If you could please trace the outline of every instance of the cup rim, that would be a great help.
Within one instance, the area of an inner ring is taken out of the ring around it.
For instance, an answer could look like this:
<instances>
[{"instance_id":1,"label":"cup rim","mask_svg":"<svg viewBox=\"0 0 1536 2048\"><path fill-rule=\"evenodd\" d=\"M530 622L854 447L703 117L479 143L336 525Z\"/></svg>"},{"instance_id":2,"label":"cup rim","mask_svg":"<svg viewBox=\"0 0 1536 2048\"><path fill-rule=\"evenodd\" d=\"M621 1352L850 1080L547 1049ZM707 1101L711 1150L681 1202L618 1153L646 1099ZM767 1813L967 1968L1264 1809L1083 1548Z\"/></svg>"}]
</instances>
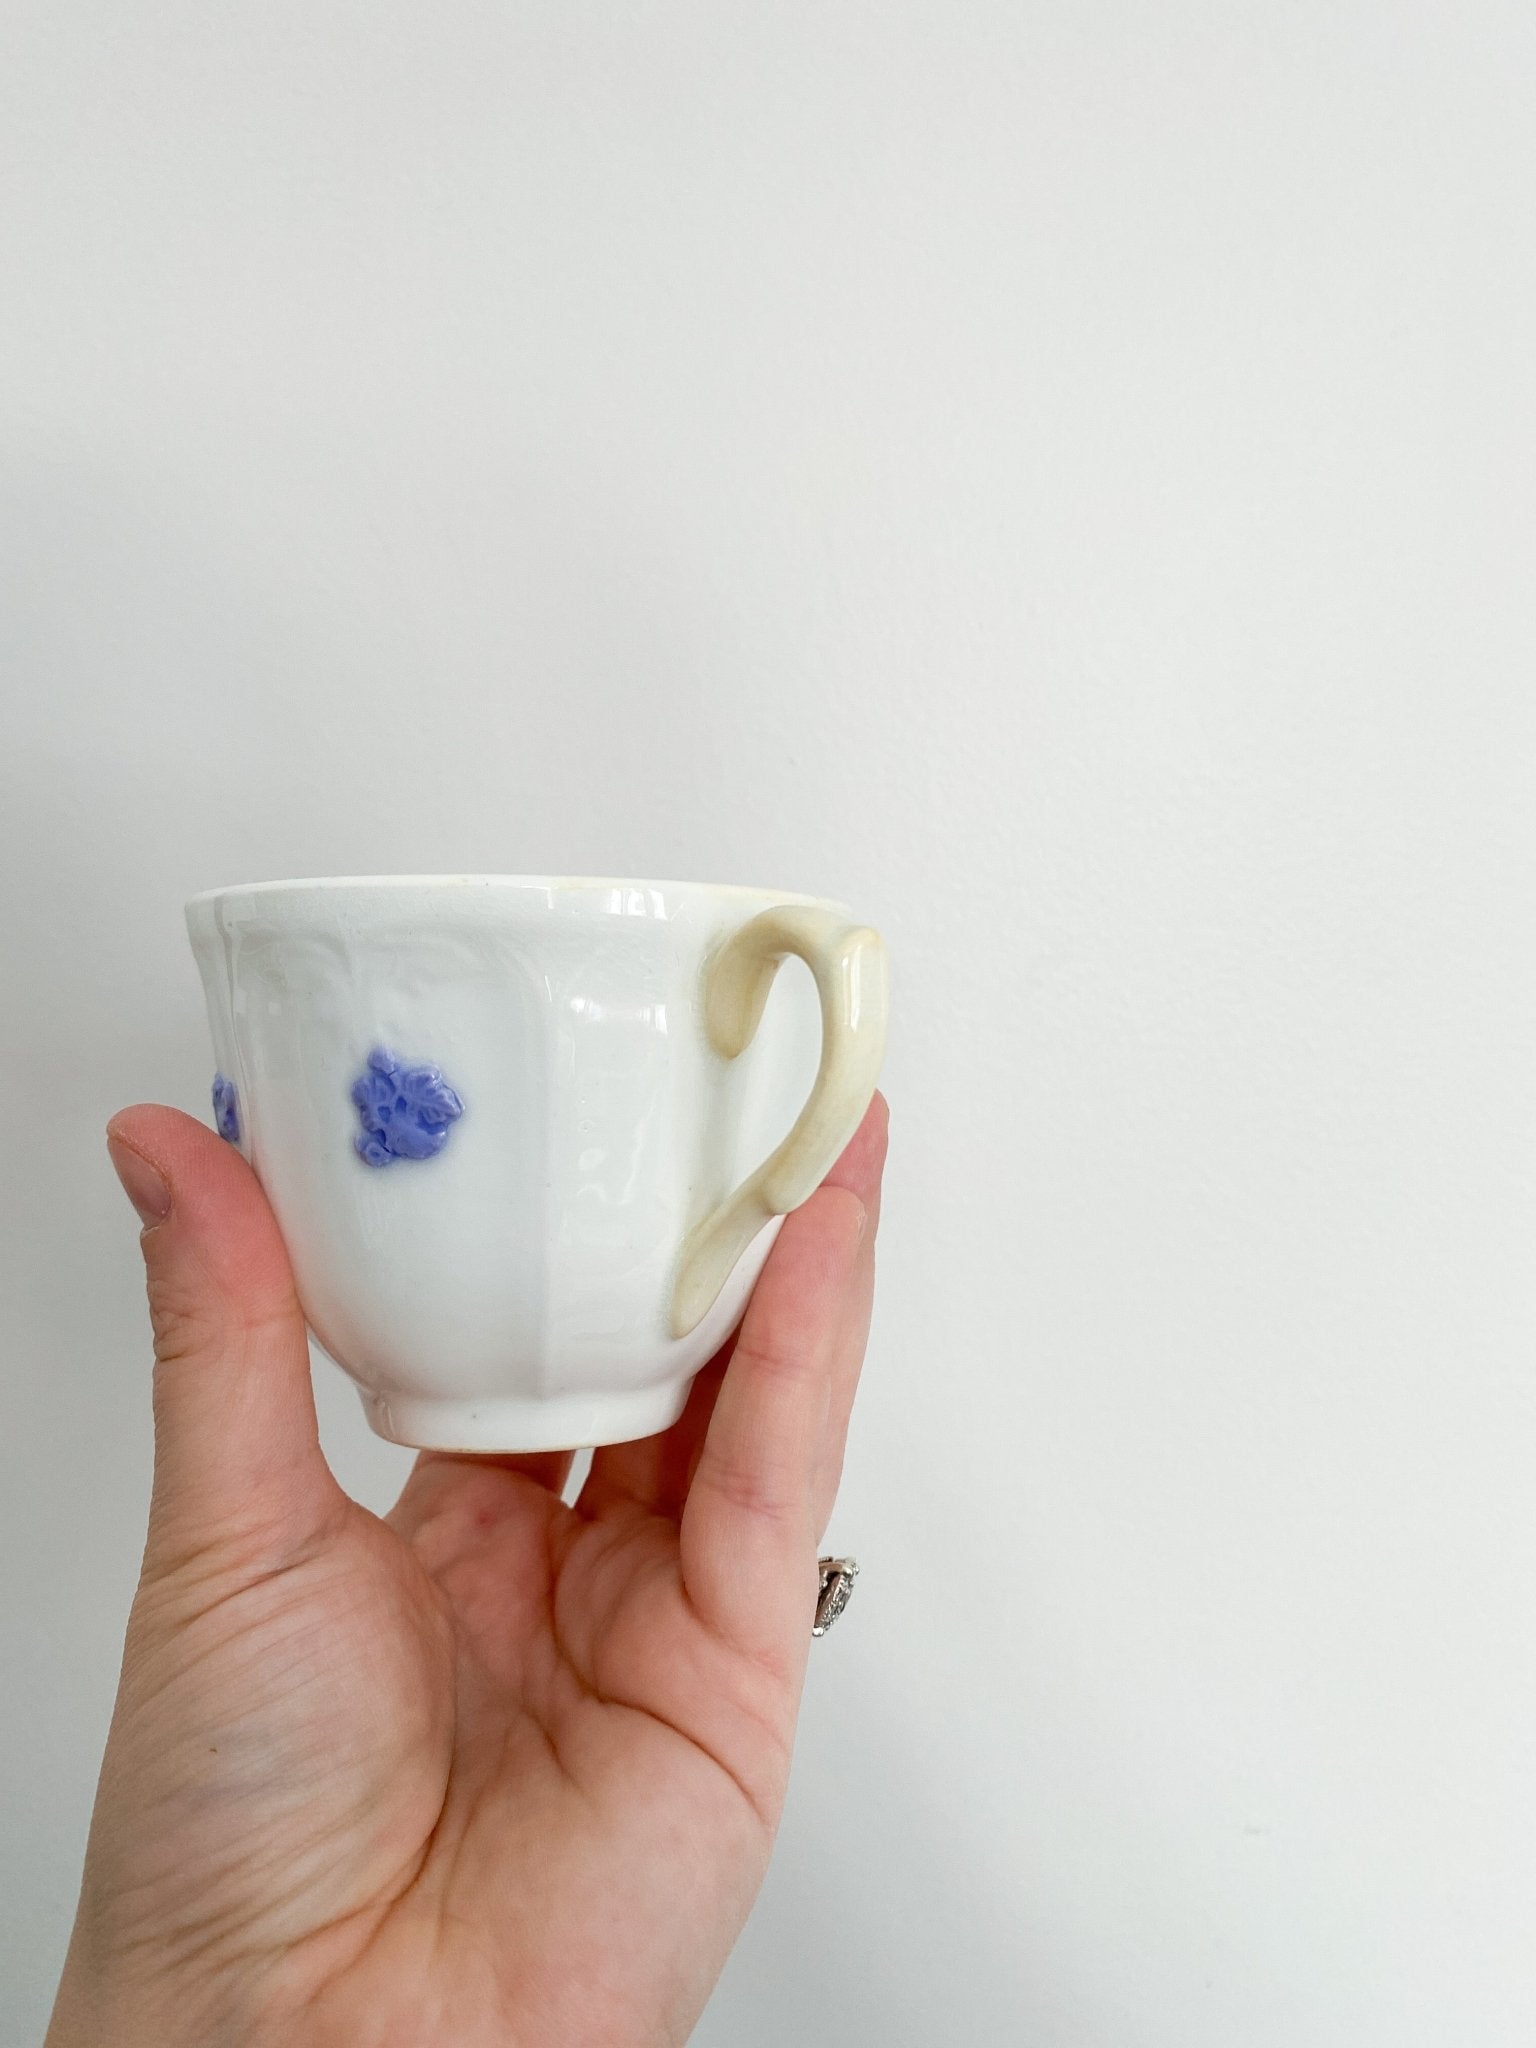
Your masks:
<instances>
[{"instance_id":1,"label":"cup rim","mask_svg":"<svg viewBox=\"0 0 1536 2048\"><path fill-rule=\"evenodd\" d=\"M621 888L666 891L696 891L710 895L747 896L776 903L812 905L846 914L848 906L838 899L756 885L645 877L471 873L310 877L232 884L201 891L186 900L186 909L234 898L243 899L282 892L313 893L341 890L455 888L499 886L508 889L557 891L599 888Z\"/></svg>"}]
</instances>

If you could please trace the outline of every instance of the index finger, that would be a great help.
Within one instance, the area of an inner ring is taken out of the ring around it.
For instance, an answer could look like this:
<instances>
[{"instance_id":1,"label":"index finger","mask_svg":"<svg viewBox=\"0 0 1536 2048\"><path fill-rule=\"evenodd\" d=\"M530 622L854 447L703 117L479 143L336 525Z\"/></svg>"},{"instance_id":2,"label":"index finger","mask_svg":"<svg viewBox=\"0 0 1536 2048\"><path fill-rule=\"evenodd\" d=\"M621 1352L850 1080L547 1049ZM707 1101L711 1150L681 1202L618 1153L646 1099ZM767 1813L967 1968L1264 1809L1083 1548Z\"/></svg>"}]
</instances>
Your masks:
<instances>
[{"instance_id":1,"label":"index finger","mask_svg":"<svg viewBox=\"0 0 1536 2048\"><path fill-rule=\"evenodd\" d=\"M876 1205L885 1149L886 1106L878 1095L854 1139L821 1187L783 1223L750 1301L719 1393L681 1521L681 1567L690 1602L708 1624L750 1655L802 1654L817 1591L817 1548L824 1511L819 1484L831 1435L844 1429L867 1333L866 1234Z\"/></svg>"}]
</instances>

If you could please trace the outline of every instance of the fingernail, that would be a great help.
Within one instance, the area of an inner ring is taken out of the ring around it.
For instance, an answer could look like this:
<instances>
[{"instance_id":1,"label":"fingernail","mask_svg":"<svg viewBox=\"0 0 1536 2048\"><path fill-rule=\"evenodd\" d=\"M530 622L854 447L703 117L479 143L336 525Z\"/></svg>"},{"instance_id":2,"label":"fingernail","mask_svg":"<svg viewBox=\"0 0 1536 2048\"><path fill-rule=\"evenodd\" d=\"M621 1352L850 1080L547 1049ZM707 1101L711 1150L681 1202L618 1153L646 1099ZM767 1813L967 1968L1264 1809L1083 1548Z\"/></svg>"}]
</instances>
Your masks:
<instances>
[{"instance_id":1,"label":"fingernail","mask_svg":"<svg viewBox=\"0 0 1536 2048\"><path fill-rule=\"evenodd\" d=\"M144 1224L151 1225L165 1219L171 1204L171 1189L161 1173L141 1154L116 1136L109 1135L107 1143L112 1163L126 1194Z\"/></svg>"}]
</instances>

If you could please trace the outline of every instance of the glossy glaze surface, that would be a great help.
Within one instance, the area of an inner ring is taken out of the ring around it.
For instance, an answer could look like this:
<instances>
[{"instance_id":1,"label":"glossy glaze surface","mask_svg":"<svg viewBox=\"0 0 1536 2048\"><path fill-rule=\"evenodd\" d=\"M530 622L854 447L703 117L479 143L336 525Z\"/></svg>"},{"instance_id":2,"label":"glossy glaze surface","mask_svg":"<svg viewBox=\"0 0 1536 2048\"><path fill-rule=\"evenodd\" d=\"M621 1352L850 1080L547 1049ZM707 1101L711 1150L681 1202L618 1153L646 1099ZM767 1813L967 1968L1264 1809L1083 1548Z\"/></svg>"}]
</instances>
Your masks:
<instances>
[{"instance_id":1,"label":"glossy glaze surface","mask_svg":"<svg viewBox=\"0 0 1536 2048\"><path fill-rule=\"evenodd\" d=\"M839 906L776 892L683 883L462 876L322 880L210 892L187 904L187 924L205 988L216 1062L239 1095L241 1149L261 1178L290 1251L317 1344L358 1381L372 1426L399 1441L487 1451L618 1441L663 1427L679 1412L692 1375L734 1328L777 1228L777 1215L759 1215L687 1334L674 1334L673 1304L685 1245L791 1134L821 1069L821 1000L813 973L764 967L758 1028L735 1059L711 1044L706 1001L711 964L751 919L780 905L802 906L826 941L860 930L866 989L880 989L880 1032L864 1032L862 1100L844 1088L838 1118L798 1137L801 1180L827 1152L808 1193L869 1101L883 1037L883 948ZM445 1094L429 1103L445 1143L380 1171L359 1155L356 1086L380 1051L404 1069L431 1069L463 1113L444 1117Z\"/></svg>"}]
</instances>

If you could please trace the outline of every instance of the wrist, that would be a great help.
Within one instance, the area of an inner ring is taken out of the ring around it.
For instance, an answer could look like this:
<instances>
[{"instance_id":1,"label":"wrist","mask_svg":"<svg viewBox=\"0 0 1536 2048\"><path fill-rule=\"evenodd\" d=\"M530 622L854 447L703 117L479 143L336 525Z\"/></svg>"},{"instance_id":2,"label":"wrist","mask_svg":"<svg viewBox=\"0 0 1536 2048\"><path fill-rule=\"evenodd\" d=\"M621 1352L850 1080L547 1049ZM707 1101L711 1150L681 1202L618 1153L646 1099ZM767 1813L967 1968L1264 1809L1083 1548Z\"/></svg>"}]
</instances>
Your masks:
<instances>
[{"instance_id":1,"label":"wrist","mask_svg":"<svg viewBox=\"0 0 1536 2048\"><path fill-rule=\"evenodd\" d=\"M238 2015L214 2010L213 2003L197 1989L93 1957L76 1929L65 1963L43 2048L235 2048L251 2039Z\"/></svg>"}]
</instances>

